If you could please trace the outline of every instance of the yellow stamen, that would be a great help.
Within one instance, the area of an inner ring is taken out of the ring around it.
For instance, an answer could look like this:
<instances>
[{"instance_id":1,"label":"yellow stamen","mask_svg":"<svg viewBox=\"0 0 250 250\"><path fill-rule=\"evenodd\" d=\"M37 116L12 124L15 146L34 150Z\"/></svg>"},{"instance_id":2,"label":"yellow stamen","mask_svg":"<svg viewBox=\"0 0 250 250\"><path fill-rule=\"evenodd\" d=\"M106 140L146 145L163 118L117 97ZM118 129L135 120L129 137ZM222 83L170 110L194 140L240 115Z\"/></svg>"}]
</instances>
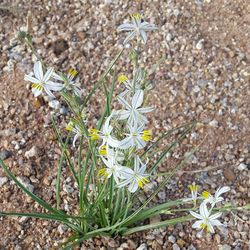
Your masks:
<instances>
[{"instance_id":1,"label":"yellow stamen","mask_svg":"<svg viewBox=\"0 0 250 250\"><path fill-rule=\"evenodd\" d=\"M141 14L137 13L132 13L134 14L130 14L130 16L133 20L134 19L141 21L142 19L142 18Z\"/></svg>"},{"instance_id":2,"label":"yellow stamen","mask_svg":"<svg viewBox=\"0 0 250 250\"><path fill-rule=\"evenodd\" d=\"M66 130L71 131L73 130L74 124L71 120L67 125L66 128Z\"/></svg>"},{"instance_id":3,"label":"yellow stamen","mask_svg":"<svg viewBox=\"0 0 250 250\"><path fill-rule=\"evenodd\" d=\"M90 134L89 134L91 138L91 140L98 140L99 139L98 130L96 129L90 128L89 131Z\"/></svg>"},{"instance_id":4,"label":"yellow stamen","mask_svg":"<svg viewBox=\"0 0 250 250\"><path fill-rule=\"evenodd\" d=\"M200 228L202 229L206 229L206 232L210 232L210 230L208 225L204 223L201 223Z\"/></svg>"},{"instance_id":5,"label":"yellow stamen","mask_svg":"<svg viewBox=\"0 0 250 250\"><path fill-rule=\"evenodd\" d=\"M198 192L198 184L197 186L194 182L193 184L188 186L188 188L189 188L191 192Z\"/></svg>"},{"instance_id":6,"label":"yellow stamen","mask_svg":"<svg viewBox=\"0 0 250 250\"><path fill-rule=\"evenodd\" d=\"M71 68L68 70L68 74L73 77L75 77L78 73L75 69Z\"/></svg>"},{"instance_id":7,"label":"yellow stamen","mask_svg":"<svg viewBox=\"0 0 250 250\"><path fill-rule=\"evenodd\" d=\"M149 181L147 178L143 177L137 182L137 183L140 188L143 189L144 188L144 184L145 186Z\"/></svg>"},{"instance_id":8,"label":"yellow stamen","mask_svg":"<svg viewBox=\"0 0 250 250\"><path fill-rule=\"evenodd\" d=\"M145 141L150 141L152 138L152 130L144 130L142 135L141 138L142 139Z\"/></svg>"},{"instance_id":9,"label":"yellow stamen","mask_svg":"<svg viewBox=\"0 0 250 250\"><path fill-rule=\"evenodd\" d=\"M44 87L39 84L35 83L33 83L32 86L33 90L34 89L42 90L43 88Z\"/></svg>"},{"instance_id":10,"label":"yellow stamen","mask_svg":"<svg viewBox=\"0 0 250 250\"><path fill-rule=\"evenodd\" d=\"M107 170L106 172L106 168L103 168L99 170L98 174L106 178L108 175Z\"/></svg>"},{"instance_id":11,"label":"yellow stamen","mask_svg":"<svg viewBox=\"0 0 250 250\"><path fill-rule=\"evenodd\" d=\"M118 82L121 83L125 83L123 82L128 81L128 78L124 75L122 75L118 77Z\"/></svg>"},{"instance_id":12,"label":"yellow stamen","mask_svg":"<svg viewBox=\"0 0 250 250\"><path fill-rule=\"evenodd\" d=\"M212 195L207 191L203 191L202 193L202 197L205 199L207 199Z\"/></svg>"},{"instance_id":13,"label":"yellow stamen","mask_svg":"<svg viewBox=\"0 0 250 250\"><path fill-rule=\"evenodd\" d=\"M101 147L99 151L100 155L107 155L107 147L108 146L105 145L101 146Z\"/></svg>"}]
</instances>

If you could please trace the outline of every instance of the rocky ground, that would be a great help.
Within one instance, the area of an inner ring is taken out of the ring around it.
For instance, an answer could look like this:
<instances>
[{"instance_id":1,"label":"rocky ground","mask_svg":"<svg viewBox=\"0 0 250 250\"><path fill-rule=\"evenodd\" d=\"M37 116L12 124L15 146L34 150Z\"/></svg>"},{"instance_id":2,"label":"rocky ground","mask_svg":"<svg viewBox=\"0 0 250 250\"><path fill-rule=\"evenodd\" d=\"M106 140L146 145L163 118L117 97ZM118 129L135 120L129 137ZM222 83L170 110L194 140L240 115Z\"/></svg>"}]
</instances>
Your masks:
<instances>
[{"instance_id":1,"label":"rocky ground","mask_svg":"<svg viewBox=\"0 0 250 250\"><path fill-rule=\"evenodd\" d=\"M160 28L151 35L142 55L147 59L141 63L148 67L164 56L164 60L154 78L155 87L149 100L158 110L151 115L151 124L156 134L190 121L199 120L201 125L192 131L182 144L160 168L160 172L173 168L178 159L195 146L203 142L198 151L179 175L172 180L158 196L159 203L175 198L181 198L188 195L187 185L195 180L203 188L213 191L221 185L231 186L231 190L226 196L226 201L241 206L250 202L250 128L250 100L249 96L250 56L249 38L250 8L248 1L240 0L225 1L221 0L131 1L105 0L45 1L2 0L0 4L0 94L0 156L19 179L23 183L32 191L50 203L55 205L55 182L58 159L60 154L51 125L51 118L54 114L63 127L68 120L68 109L63 106L57 111L52 110L42 98L35 100L31 93L29 84L23 80L24 74L31 71L35 58L30 51L16 39L16 31L27 29L33 35L36 48L47 64L63 71L71 67L78 69L82 87L87 94L110 61L118 52L125 34L117 34L116 27L124 21L131 12L142 12L148 21L155 23ZM208 234L201 237L191 227L191 223L139 233L130 236L115 239L99 238L87 241L80 249L175 249L216 249L224 250L237 249L250 249L249 230L250 226L249 213L224 213L222 220L227 227L221 228L213 235ZM25 218L0 218L0 249L55 249L70 233L64 226L52 222ZM9 211L41 211L43 210L19 190L0 168L0 210ZM67 169L63 168L64 181L62 181L64 209L69 210L73 209L77 195L72 178L67 178ZM100 109L102 96L96 94L90 113ZM119 72L124 73L128 67L125 53L118 65Z\"/></svg>"}]
</instances>

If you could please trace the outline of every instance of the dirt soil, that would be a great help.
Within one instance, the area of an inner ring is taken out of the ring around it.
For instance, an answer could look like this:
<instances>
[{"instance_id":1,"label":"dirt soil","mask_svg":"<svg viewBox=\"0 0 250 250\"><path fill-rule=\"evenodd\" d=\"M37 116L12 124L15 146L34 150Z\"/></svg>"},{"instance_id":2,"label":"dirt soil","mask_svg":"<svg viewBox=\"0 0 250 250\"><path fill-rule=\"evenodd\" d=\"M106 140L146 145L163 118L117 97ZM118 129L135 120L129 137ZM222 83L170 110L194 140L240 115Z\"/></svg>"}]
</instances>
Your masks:
<instances>
[{"instance_id":1,"label":"dirt soil","mask_svg":"<svg viewBox=\"0 0 250 250\"><path fill-rule=\"evenodd\" d=\"M159 1L97 0L54 1L44 0L1 0L0 7L0 155L11 170L32 191L51 204L55 206L55 183L58 161L60 153L52 127L51 120L53 115L63 128L69 120L69 113L65 106L54 112L43 98L35 99L30 90L30 85L24 81L24 74L31 71L35 59L30 50L16 39L16 31L27 29L33 35L35 47L47 64L63 71L72 66L78 70L82 88L88 93L100 75L118 52L125 34L116 33L116 27L127 19L129 13L141 12L147 21L154 23L160 28L155 32L149 34L149 40L144 49L142 65L148 67L164 56L164 60L153 79L155 86L149 101L157 108L150 118L150 123L156 135L187 122L198 120L200 125L195 128L160 168L161 172L170 171L184 154L202 142L198 151L178 175L172 179L154 202L162 203L170 199L187 197L189 193L187 186L195 180L202 189L207 189L213 192L220 186L228 185L232 189L225 196L225 202L231 202L237 206L242 206L250 202L250 84L250 5L248 0L174 0ZM216 230L215 234L205 234L201 237L188 223L134 234L128 237L108 238L95 238L84 243L79 249L133 249L144 250L148 249L225 250L250 250L250 226L249 213L235 212L223 214L221 222L226 226ZM0 250L56 249L71 233L68 229L57 223L35 219L11 217L13 218L0 217ZM45 212L37 205L17 188L0 168L0 211L30 211ZM63 169L62 192L63 208L67 211L74 211L76 207L77 193L66 165ZM91 123L95 124L102 106L103 94L99 93L92 99L92 106L90 110ZM129 70L128 60L125 53L117 68L121 74ZM152 182L158 185L160 178ZM155 218L155 222L164 218Z\"/></svg>"}]
</instances>

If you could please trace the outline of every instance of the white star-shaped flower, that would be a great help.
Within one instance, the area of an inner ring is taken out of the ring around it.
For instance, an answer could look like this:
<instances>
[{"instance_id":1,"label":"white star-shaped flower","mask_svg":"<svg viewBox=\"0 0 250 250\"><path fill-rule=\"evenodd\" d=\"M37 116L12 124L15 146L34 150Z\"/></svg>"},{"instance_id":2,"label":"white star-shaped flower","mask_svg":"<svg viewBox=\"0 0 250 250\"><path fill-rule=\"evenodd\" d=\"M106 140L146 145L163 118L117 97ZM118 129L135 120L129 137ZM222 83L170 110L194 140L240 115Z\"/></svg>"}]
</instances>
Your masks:
<instances>
[{"instance_id":1,"label":"white star-shaped flower","mask_svg":"<svg viewBox=\"0 0 250 250\"><path fill-rule=\"evenodd\" d=\"M141 106L143 102L144 92L141 90L137 90L132 98L131 106L127 101L126 101L124 97L118 95L118 99L120 103L124 106L125 110L120 110L113 113L117 118L119 120L129 119L128 120L128 122L131 126L140 125L147 123L147 118L142 114L150 112L154 110L154 108L150 107L141 107Z\"/></svg>"},{"instance_id":2,"label":"white star-shaped flower","mask_svg":"<svg viewBox=\"0 0 250 250\"><path fill-rule=\"evenodd\" d=\"M195 206L198 198L198 184L197 186L195 182L194 182L190 185L188 185L189 190L190 188L191 193L191 197L189 198L184 198L183 201L186 202L193 201L194 205L195 203Z\"/></svg>"},{"instance_id":3,"label":"white star-shaped flower","mask_svg":"<svg viewBox=\"0 0 250 250\"><path fill-rule=\"evenodd\" d=\"M126 38L123 43L124 45L128 43L129 41L135 37L140 38L141 38L144 44L146 44L147 40L147 36L146 32L149 31L155 30L158 28L153 24L151 24L143 20L141 15L139 14L132 14L131 17L131 23L127 23L123 24L118 27L118 31L130 31L130 32Z\"/></svg>"},{"instance_id":4,"label":"white star-shaped flower","mask_svg":"<svg viewBox=\"0 0 250 250\"><path fill-rule=\"evenodd\" d=\"M65 83L65 88L68 90L72 90L75 95L81 97L83 91L81 89L77 84L75 79L78 73L75 69L70 68L66 76L62 74L60 74L60 75L54 72L52 76L53 78L57 80L62 81Z\"/></svg>"},{"instance_id":5,"label":"white star-shaped flower","mask_svg":"<svg viewBox=\"0 0 250 250\"><path fill-rule=\"evenodd\" d=\"M134 161L134 170L128 168L127 171L122 173L120 177L122 179L123 179L118 185L120 188L128 185L128 190L132 193L134 193L138 188L139 187L143 189L144 185L150 181L146 178L149 176L146 172L145 174L146 166L146 164L143 164L138 156L135 156Z\"/></svg>"},{"instance_id":6,"label":"white star-shaped flower","mask_svg":"<svg viewBox=\"0 0 250 250\"><path fill-rule=\"evenodd\" d=\"M117 185L119 182L119 178L123 175L127 173L130 169L126 167L119 165L116 160L115 157L108 157L106 160L103 156L102 159L102 160L106 166L106 168L103 168L99 170L99 174L107 178L110 178L112 175Z\"/></svg>"},{"instance_id":7,"label":"white star-shaped flower","mask_svg":"<svg viewBox=\"0 0 250 250\"><path fill-rule=\"evenodd\" d=\"M123 93L119 94L122 96L126 95L126 93L130 92L134 92L138 90L141 90L142 88L141 84L143 80L144 75L144 71L143 70L139 68L136 72L134 78L131 80L129 80L127 76L123 75L121 75L118 77L118 81L121 85L122 82L126 87L126 89Z\"/></svg>"},{"instance_id":8,"label":"white star-shaped flower","mask_svg":"<svg viewBox=\"0 0 250 250\"><path fill-rule=\"evenodd\" d=\"M135 126L130 126L132 125L128 124L129 133L127 137L121 141L120 142L118 146L121 149L127 149L134 146L135 147L138 149L141 149L145 147L146 145L146 141L150 141L152 138L152 131L150 130L144 130L144 124L139 127Z\"/></svg>"},{"instance_id":9,"label":"white star-shaped flower","mask_svg":"<svg viewBox=\"0 0 250 250\"><path fill-rule=\"evenodd\" d=\"M30 75L25 75L24 79L33 83L32 86L32 91L35 97L37 97L45 90L46 93L51 97L55 98L54 94L50 91L60 91L62 90L64 86L63 84L52 81L51 82L51 78L52 76L54 71L53 68L48 68L48 69L45 74L44 74L41 62L40 61L36 61L34 65L34 73L35 77Z\"/></svg>"},{"instance_id":10,"label":"white star-shaped flower","mask_svg":"<svg viewBox=\"0 0 250 250\"><path fill-rule=\"evenodd\" d=\"M223 187L219 187L215 193L214 196L212 195L207 191L203 191L202 194L202 198L204 198L204 202L207 203L209 202L213 208L216 204L217 203L223 201L224 199L224 198L220 196L231 189L229 188L231 187L225 186Z\"/></svg>"},{"instance_id":11,"label":"white star-shaped flower","mask_svg":"<svg viewBox=\"0 0 250 250\"><path fill-rule=\"evenodd\" d=\"M200 214L196 213L197 212L190 211L190 214L199 220L192 225L193 228L203 229L202 230L206 229L207 232L214 233L214 226L219 226L224 225L217 219L223 214L220 212L216 213L211 215L209 211L208 210L206 203L202 202L199 209L200 210Z\"/></svg>"},{"instance_id":12,"label":"white star-shaped flower","mask_svg":"<svg viewBox=\"0 0 250 250\"><path fill-rule=\"evenodd\" d=\"M77 140L80 136L84 135L83 131L75 122L71 121L70 121L66 127L66 130L70 131L74 133L75 133L75 135L73 141L73 147L75 147L75 144Z\"/></svg>"}]
</instances>

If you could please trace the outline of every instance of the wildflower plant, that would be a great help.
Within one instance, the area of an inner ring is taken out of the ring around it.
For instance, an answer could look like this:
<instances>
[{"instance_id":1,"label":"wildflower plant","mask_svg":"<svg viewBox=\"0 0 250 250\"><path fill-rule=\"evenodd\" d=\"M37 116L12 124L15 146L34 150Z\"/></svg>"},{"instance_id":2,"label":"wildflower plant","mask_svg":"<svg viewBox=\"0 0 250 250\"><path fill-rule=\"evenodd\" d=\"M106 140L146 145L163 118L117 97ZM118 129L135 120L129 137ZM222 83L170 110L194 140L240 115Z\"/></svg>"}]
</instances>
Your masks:
<instances>
[{"instance_id":1,"label":"wildflower plant","mask_svg":"<svg viewBox=\"0 0 250 250\"><path fill-rule=\"evenodd\" d=\"M194 183L190 186L191 198L172 200L153 206L151 202L170 179L185 163L190 156L196 151L197 146L181 161L177 165L151 193L144 202L139 202L138 196L150 182L157 177L157 169L167 156L186 136L195 126L195 122L189 123L165 132L157 138L153 138L154 133L148 122L148 114L154 110L153 105L147 105L145 101L152 88L149 78L156 67L155 64L150 70L140 67L142 45L147 43L147 36L146 32L156 30L156 26L143 20L140 14L132 14L130 23L120 25L117 30L129 32L123 44L130 43L130 48L123 48L118 54L101 77L95 84L89 93L82 91L76 81L77 71L71 68L67 73L59 72L45 65L33 46L32 37L24 32L19 32L19 38L31 48L37 58L32 73L25 75L25 80L31 83L31 87L34 97L46 94L57 101L65 100L72 114L72 118L62 132L54 119L53 125L62 153L57 170L56 191L56 206L49 204L28 190L11 172L1 159L0 163L7 174L24 192L45 209L47 213L34 213L0 212L0 216L24 216L52 220L65 224L72 230L72 235L62 247L64 249L69 249L89 238L101 235L126 235L136 232L198 219L193 225L194 228L205 229L210 232L214 232L214 226L222 225L218 220L223 211L238 209L230 205L222 208L216 206L219 202L223 201L222 194L230 190L227 186L218 190L214 196L207 192L198 195L198 186ZM71 214L63 210L61 205L60 186L62 179L62 167L65 162L71 173L78 188L78 213ZM103 88L106 98L105 106L100 118L94 127L89 126L87 111L89 102L98 88ZM130 56L134 76L129 78L122 72L118 76L113 68L125 50ZM168 138L175 131L181 132L179 137L164 147L155 161L152 156L164 138ZM144 223L146 219L161 214L172 214L167 220L151 224ZM120 92L117 97L119 104L117 109L112 109L112 101L114 97L114 91L117 85ZM112 75L111 85L106 80ZM83 153L85 146L87 144L87 151ZM73 149L73 153L70 153L69 147ZM180 208L181 204L185 208Z\"/></svg>"}]
</instances>

